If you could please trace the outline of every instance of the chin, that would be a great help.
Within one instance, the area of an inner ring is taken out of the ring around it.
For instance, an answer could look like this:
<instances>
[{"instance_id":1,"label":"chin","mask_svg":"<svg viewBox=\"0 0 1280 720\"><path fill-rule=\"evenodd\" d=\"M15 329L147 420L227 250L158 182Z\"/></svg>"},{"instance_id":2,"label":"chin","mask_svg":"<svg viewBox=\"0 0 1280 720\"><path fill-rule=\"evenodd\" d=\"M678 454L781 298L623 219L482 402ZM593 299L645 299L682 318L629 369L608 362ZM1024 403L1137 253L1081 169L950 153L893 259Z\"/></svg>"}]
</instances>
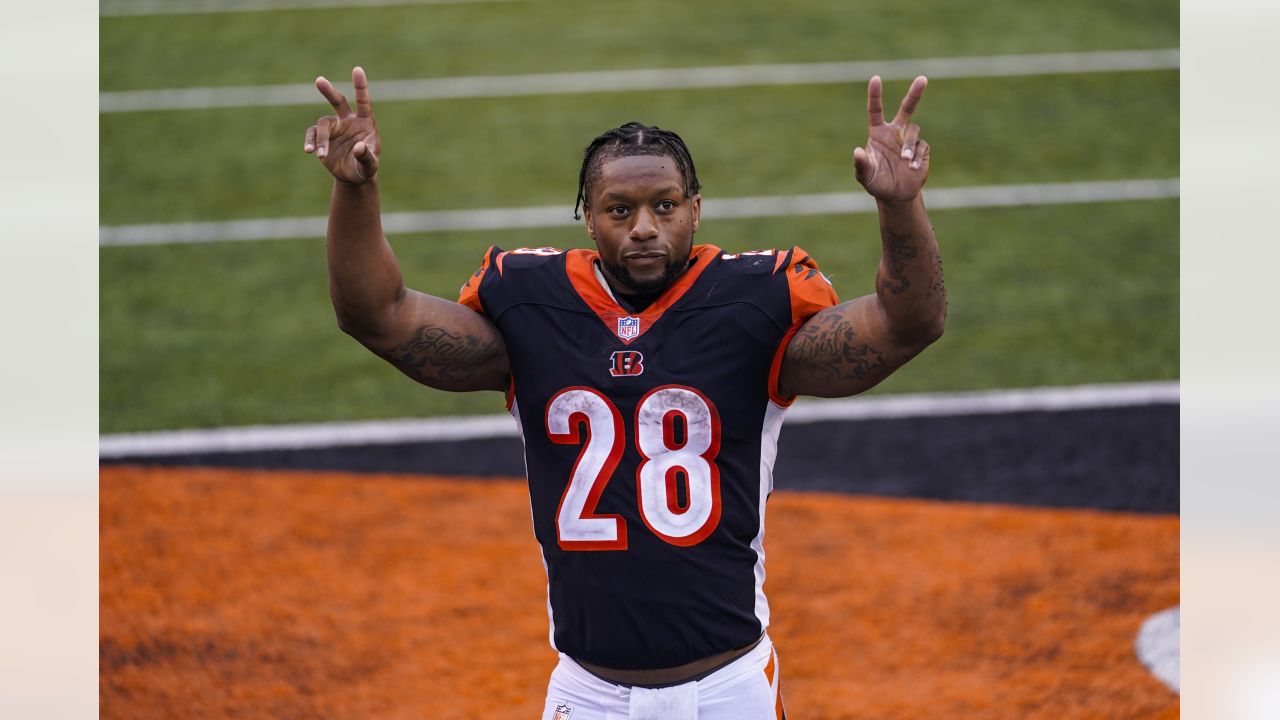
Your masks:
<instances>
[{"instance_id":1,"label":"chin","mask_svg":"<svg viewBox=\"0 0 1280 720\"><path fill-rule=\"evenodd\" d=\"M605 263L605 267L614 278L629 289L629 294L646 295L660 292L676 281L683 273L687 266L687 258L681 258L667 262L659 276L636 278L623 264Z\"/></svg>"}]
</instances>

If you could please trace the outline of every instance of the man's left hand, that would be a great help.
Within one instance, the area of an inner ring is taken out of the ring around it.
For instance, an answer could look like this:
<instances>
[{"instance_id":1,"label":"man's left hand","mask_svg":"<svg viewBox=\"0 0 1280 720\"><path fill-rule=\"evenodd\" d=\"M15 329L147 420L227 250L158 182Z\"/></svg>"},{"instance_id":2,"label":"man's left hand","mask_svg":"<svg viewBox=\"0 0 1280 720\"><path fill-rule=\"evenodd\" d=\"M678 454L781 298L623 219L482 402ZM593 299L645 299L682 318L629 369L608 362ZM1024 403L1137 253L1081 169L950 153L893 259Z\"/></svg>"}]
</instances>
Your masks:
<instances>
[{"instance_id":1,"label":"man's left hand","mask_svg":"<svg viewBox=\"0 0 1280 720\"><path fill-rule=\"evenodd\" d=\"M920 127L910 121L927 86L927 77L919 76L913 81L892 122L885 123L882 100L883 88L880 76L873 76L868 84L867 103L869 128L866 147L855 147L853 154L856 178L873 197L884 202L906 202L912 200L920 193L928 175L930 150L928 144L920 138Z\"/></svg>"}]
</instances>

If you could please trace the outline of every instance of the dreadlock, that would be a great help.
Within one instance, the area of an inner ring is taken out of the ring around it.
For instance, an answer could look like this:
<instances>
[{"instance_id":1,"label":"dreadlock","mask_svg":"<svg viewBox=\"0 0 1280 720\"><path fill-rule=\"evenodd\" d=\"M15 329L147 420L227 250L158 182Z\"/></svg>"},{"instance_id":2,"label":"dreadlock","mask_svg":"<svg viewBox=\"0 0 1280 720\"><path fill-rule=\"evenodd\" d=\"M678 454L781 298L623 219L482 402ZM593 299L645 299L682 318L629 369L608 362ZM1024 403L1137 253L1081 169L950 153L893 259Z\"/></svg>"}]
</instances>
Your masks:
<instances>
[{"instance_id":1,"label":"dreadlock","mask_svg":"<svg viewBox=\"0 0 1280 720\"><path fill-rule=\"evenodd\" d=\"M574 219L580 219L579 206L589 209L589 199L592 183L599 178L602 166L606 161L625 156L651 155L672 157L685 182L685 197L691 197L701 190L692 158L683 140L674 132L636 122L630 122L607 131L594 139L584 152L584 157L580 172L577 198L575 202Z\"/></svg>"}]
</instances>

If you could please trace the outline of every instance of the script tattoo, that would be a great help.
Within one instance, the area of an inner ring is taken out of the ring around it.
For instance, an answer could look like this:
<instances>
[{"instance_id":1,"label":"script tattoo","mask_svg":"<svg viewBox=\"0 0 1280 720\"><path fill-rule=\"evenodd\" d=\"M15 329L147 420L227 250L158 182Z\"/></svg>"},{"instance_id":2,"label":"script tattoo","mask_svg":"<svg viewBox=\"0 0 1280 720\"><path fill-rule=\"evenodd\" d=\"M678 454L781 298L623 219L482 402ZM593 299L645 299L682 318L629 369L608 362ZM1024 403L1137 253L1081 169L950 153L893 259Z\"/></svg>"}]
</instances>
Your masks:
<instances>
[{"instance_id":1,"label":"script tattoo","mask_svg":"<svg viewBox=\"0 0 1280 720\"><path fill-rule=\"evenodd\" d=\"M466 388L477 367L492 358L497 350L497 343L492 340L485 340L474 335L461 335L436 326L422 326L416 330L411 339L379 354L407 374L425 384L442 389Z\"/></svg>"},{"instance_id":2,"label":"script tattoo","mask_svg":"<svg viewBox=\"0 0 1280 720\"><path fill-rule=\"evenodd\" d=\"M807 373L824 384L833 385L863 380L888 367L881 351L866 343L859 342L852 324L839 311L820 313L812 318L797 332L788 349L788 360L800 363Z\"/></svg>"},{"instance_id":3,"label":"script tattoo","mask_svg":"<svg viewBox=\"0 0 1280 720\"><path fill-rule=\"evenodd\" d=\"M888 277L883 284L894 295L901 294L911 287L911 282L906 276L906 266L908 261L916 257L917 249L914 243L915 238L908 232L901 233L883 228L882 237L885 250Z\"/></svg>"}]
</instances>

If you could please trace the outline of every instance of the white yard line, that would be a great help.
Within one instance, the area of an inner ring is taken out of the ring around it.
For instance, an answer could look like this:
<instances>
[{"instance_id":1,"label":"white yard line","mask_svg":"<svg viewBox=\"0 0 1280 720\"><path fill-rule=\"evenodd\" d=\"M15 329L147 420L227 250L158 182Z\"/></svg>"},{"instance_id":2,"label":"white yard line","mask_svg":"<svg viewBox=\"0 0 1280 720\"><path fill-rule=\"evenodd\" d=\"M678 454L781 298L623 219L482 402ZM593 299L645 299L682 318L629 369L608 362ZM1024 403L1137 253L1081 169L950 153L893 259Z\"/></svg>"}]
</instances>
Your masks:
<instances>
[{"instance_id":1,"label":"white yard line","mask_svg":"<svg viewBox=\"0 0 1280 720\"><path fill-rule=\"evenodd\" d=\"M946 209L1083 203L1178 198L1179 179L1167 179L1110 181L941 188L926 190L925 199L929 209ZM327 217L321 216L212 222L100 226L100 246L120 246L325 237ZM567 205L513 208L389 213L382 214L384 230L389 235L443 231L521 229L580 225ZM704 220L803 215L870 213L876 208L870 197L861 192L815 194L706 199L703 204Z\"/></svg>"},{"instance_id":2,"label":"white yard line","mask_svg":"<svg viewBox=\"0 0 1280 720\"><path fill-rule=\"evenodd\" d=\"M478 417L385 420L347 423L327 423L278 426L257 426L110 435L99 436L100 459L188 455L193 454L262 451L519 437L513 417L504 414ZM788 412L786 424L895 418L961 416L1019 412L1050 412L1179 403L1179 386L1175 380L1128 384L1109 384L960 393L937 393L827 400L802 399Z\"/></svg>"},{"instance_id":3,"label":"white yard line","mask_svg":"<svg viewBox=\"0 0 1280 720\"><path fill-rule=\"evenodd\" d=\"M377 7L511 2L529 2L538 0L101 0L99 12L101 17L207 14L310 9L362 8Z\"/></svg>"},{"instance_id":4,"label":"white yard line","mask_svg":"<svg viewBox=\"0 0 1280 720\"><path fill-rule=\"evenodd\" d=\"M575 72L503 76L483 76L373 81L371 88L375 103L400 100L421 100L654 90L808 84L861 83L877 73L885 80L905 80L923 73L934 79L1165 70L1179 69L1179 49L1143 50L837 62ZM326 106L312 83L302 84L169 89L100 93L100 113L296 105Z\"/></svg>"}]
</instances>

